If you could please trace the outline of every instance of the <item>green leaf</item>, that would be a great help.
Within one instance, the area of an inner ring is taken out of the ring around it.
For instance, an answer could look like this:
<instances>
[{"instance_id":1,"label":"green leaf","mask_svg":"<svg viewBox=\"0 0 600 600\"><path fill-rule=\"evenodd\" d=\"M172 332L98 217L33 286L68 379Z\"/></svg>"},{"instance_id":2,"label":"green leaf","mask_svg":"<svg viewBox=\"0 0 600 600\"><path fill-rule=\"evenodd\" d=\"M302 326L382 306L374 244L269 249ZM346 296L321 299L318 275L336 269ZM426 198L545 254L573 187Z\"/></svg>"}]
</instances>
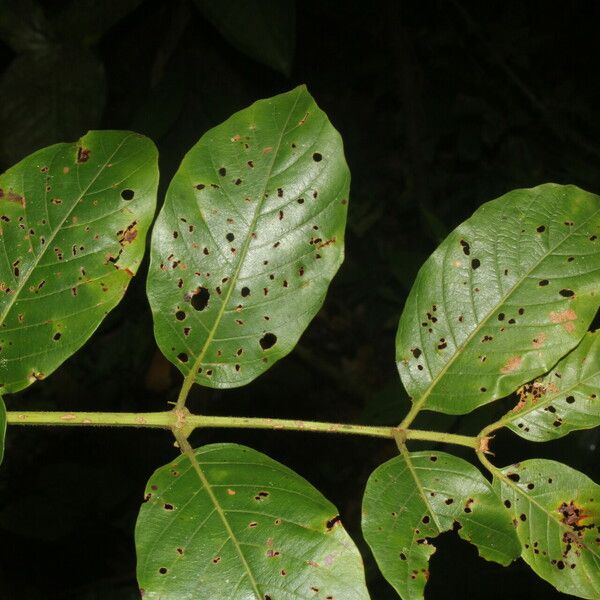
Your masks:
<instances>
[{"instance_id":1,"label":"green leaf","mask_svg":"<svg viewBox=\"0 0 600 600\"><path fill-rule=\"evenodd\" d=\"M62 139L74 139L98 125L104 105L105 93L105 75L103 66L96 56L81 48L53 46L15 58L0 79L0 129L3 133L0 143L0 159L6 166L42 147Z\"/></svg>"},{"instance_id":2,"label":"green leaf","mask_svg":"<svg viewBox=\"0 0 600 600\"><path fill-rule=\"evenodd\" d=\"M153 232L148 294L154 318L155 336L162 351L186 376L191 372L199 384L219 388L243 386L291 351L322 304L329 284L342 261L349 181L349 172L343 154L341 138L303 85L288 93L255 103L205 134L184 159L171 184Z\"/></svg>"},{"instance_id":3,"label":"green leaf","mask_svg":"<svg viewBox=\"0 0 600 600\"><path fill-rule=\"evenodd\" d=\"M520 400L516 406L502 418L501 422L522 437L534 441L547 441L561 437L574 430L587 429L600 425L600 330L593 333L588 332L577 347L557 364L548 374L518 389Z\"/></svg>"},{"instance_id":4,"label":"green leaf","mask_svg":"<svg viewBox=\"0 0 600 600\"><path fill-rule=\"evenodd\" d=\"M83 345L111 309L120 301L143 256L145 236L154 215L158 174L156 149L150 140L134 133L114 131L89 132L77 143L57 144L34 153L0 176L0 238L5 259L0 264L0 381L5 392L17 391L46 376Z\"/></svg>"},{"instance_id":5,"label":"green leaf","mask_svg":"<svg viewBox=\"0 0 600 600\"><path fill-rule=\"evenodd\" d=\"M288 468L259 452L237 444L212 444L195 450L198 467L207 484L203 486L189 459L183 456L156 471L149 480L136 527L136 544L138 556L138 582L145 598L167 600L199 597L215 600L319 598L368 599L361 558L352 541L341 524L336 508L305 480Z\"/></svg>"},{"instance_id":6,"label":"green leaf","mask_svg":"<svg viewBox=\"0 0 600 600\"><path fill-rule=\"evenodd\" d=\"M2 396L0 394L0 464L2 463L4 455L5 442L6 430L7 426L6 409Z\"/></svg>"},{"instance_id":7,"label":"green leaf","mask_svg":"<svg viewBox=\"0 0 600 600\"><path fill-rule=\"evenodd\" d=\"M289 76L295 47L295 31L296 21L295 0L280 0L266 3L261 0L230 0L226 2L216 2L212 0L195 0L196 4L207 18L231 45L255 60Z\"/></svg>"},{"instance_id":8,"label":"green leaf","mask_svg":"<svg viewBox=\"0 0 600 600\"><path fill-rule=\"evenodd\" d=\"M549 582L562 592L584 598L600 598L600 546L598 534L600 530L600 487L585 475L563 464L551 460L531 459L501 470L506 477L495 481L495 486L501 493L507 512L512 518L522 545L522 557L538 575Z\"/></svg>"},{"instance_id":9,"label":"green leaf","mask_svg":"<svg viewBox=\"0 0 600 600\"><path fill-rule=\"evenodd\" d=\"M378 467L369 478L364 496L362 526L364 535L383 574L404 600L421 599L429 574L428 566L429 558L436 550L429 540L452 528L455 522L460 523L459 535L477 546L481 557L507 565L520 555L520 547L511 522L507 516L498 496L478 469L462 459L442 452L427 451L402 454Z\"/></svg>"},{"instance_id":10,"label":"green leaf","mask_svg":"<svg viewBox=\"0 0 600 600\"><path fill-rule=\"evenodd\" d=\"M426 409L455 414L463 414L512 392L519 386L546 372L567 352L578 344L588 328L600 304L600 197L571 186L548 184L534 188L515 190L480 207L474 215L451 233L420 270L401 317L396 340L398 368L403 382L414 403L413 410Z\"/></svg>"},{"instance_id":11,"label":"green leaf","mask_svg":"<svg viewBox=\"0 0 600 600\"><path fill-rule=\"evenodd\" d=\"M41 5L34 0L0 0L0 39L6 42L15 52L22 52L36 50L43 50L49 42L52 36ZM4 96L3 102L7 100Z\"/></svg>"}]
</instances>

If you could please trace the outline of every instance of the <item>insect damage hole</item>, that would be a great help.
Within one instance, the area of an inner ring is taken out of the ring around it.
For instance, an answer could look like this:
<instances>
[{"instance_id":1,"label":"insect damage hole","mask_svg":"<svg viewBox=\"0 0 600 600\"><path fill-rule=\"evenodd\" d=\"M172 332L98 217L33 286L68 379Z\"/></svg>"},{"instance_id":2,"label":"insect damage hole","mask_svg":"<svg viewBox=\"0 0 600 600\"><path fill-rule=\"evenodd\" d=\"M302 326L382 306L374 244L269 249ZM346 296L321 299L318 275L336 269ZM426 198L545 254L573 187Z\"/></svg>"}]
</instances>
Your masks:
<instances>
[{"instance_id":1,"label":"insect damage hole","mask_svg":"<svg viewBox=\"0 0 600 600\"><path fill-rule=\"evenodd\" d=\"M126 201L129 201L133 199L135 195L134 191L130 189L125 189L121 191L121 198Z\"/></svg>"},{"instance_id":2,"label":"insect damage hole","mask_svg":"<svg viewBox=\"0 0 600 600\"><path fill-rule=\"evenodd\" d=\"M207 307L210 297L210 293L207 288L203 287L199 287L191 298L191 304L194 309L198 311L202 311Z\"/></svg>"},{"instance_id":3,"label":"insect damage hole","mask_svg":"<svg viewBox=\"0 0 600 600\"><path fill-rule=\"evenodd\" d=\"M267 350L271 348L276 344L277 340L277 336L272 333L266 333L259 341L260 345L263 350Z\"/></svg>"}]
</instances>

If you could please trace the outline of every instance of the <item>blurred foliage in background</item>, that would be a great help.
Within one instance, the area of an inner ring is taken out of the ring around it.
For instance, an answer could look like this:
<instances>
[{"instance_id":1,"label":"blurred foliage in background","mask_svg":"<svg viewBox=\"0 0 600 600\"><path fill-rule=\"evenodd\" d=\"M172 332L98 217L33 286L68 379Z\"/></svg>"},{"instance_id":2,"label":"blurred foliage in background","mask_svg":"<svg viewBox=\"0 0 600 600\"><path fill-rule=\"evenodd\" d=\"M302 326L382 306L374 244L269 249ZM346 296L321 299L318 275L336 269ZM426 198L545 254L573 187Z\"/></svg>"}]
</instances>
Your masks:
<instances>
[{"instance_id":1,"label":"blurred foliage in background","mask_svg":"<svg viewBox=\"0 0 600 600\"><path fill-rule=\"evenodd\" d=\"M353 178L346 259L323 308L295 352L249 387L227 392L196 388L189 404L193 412L397 424L408 404L394 367L394 335L401 309L418 267L448 232L480 204L509 190L545 182L572 183L600 194L600 37L597 30L600 7L592 3L481 3L464 0L345 2L336 0L257 0L0 0L0 170L41 146L76 139L91 128L132 129L153 137L160 150L162 190L187 149L209 128L254 101L305 83L342 134ZM170 436L160 431L10 429L7 456L0 475L0 533L4 555L0 565L0 599L137 599L133 529L145 482L156 467L176 455ZM108 318L89 344L51 377L7 401L8 409L138 411L164 410L177 394L179 377L155 348L142 268L121 305ZM195 433L194 444L234 440L261 450L304 475L339 507L345 523L364 552L372 597L379 600L397 597L377 571L359 532L361 494L370 471L396 453L393 444L377 440L345 439L295 433L214 431ZM475 549L453 537L443 536L433 559L429 598L561 598L521 563L508 570L476 558ZM504 432L494 442L498 465L534 455L557 458L599 480L598 431L586 431L537 447ZM516 402L509 399L463 417L422 414L416 426L473 434Z\"/></svg>"}]
</instances>

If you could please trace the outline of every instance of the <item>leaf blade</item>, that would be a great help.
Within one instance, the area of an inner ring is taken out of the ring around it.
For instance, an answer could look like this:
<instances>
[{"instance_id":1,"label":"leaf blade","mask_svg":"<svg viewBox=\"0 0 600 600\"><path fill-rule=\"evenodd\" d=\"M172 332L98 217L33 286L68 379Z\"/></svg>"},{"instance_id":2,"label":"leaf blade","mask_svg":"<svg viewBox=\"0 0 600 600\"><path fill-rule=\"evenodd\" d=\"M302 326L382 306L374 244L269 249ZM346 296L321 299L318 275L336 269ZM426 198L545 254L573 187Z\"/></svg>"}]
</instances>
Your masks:
<instances>
[{"instance_id":1,"label":"leaf blade","mask_svg":"<svg viewBox=\"0 0 600 600\"><path fill-rule=\"evenodd\" d=\"M145 236L154 214L158 176L156 147L146 138L129 132L105 131L89 133L76 143L55 145L34 153L0 176L0 221L2 228L0 239L4 259L0 264L0 372L0 381L5 392L15 392L48 375L85 342L112 308L120 301L143 256Z\"/></svg>"},{"instance_id":2,"label":"leaf blade","mask_svg":"<svg viewBox=\"0 0 600 600\"><path fill-rule=\"evenodd\" d=\"M359 553L338 520L336 508L304 479L274 460L249 448L233 444L210 444L194 451L208 487L202 486L188 459L182 456L159 470L150 478L136 528L136 545L138 553L138 581L146 597L165 600L197 597L199 588L206 597L231 600L298 597L317 593L312 588L318 588L323 596L330 595L359 600L368 599Z\"/></svg>"},{"instance_id":3,"label":"leaf blade","mask_svg":"<svg viewBox=\"0 0 600 600\"><path fill-rule=\"evenodd\" d=\"M600 593L600 549L597 539L597 527L600 520L600 487L585 475L561 463L544 459L532 459L502 469L502 473L509 479L495 479L495 485L501 494L506 507L516 525L516 530L523 548L522 557L537 574L562 592L584 598L597 598Z\"/></svg>"},{"instance_id":4,"label":"leaf blade","mask_svg":"<svg viewBox=\"0 0 600 600\"><path fill-rule=\"evenodd\" d=\"M452 232L421 269L402 313L396 338L397 364L403 383L419 408L460 415L506 395L524 383L545 372L583 337L598 308L597 290L600 283L600 245L597 234L600 228L600 198L575 187L547 184L527 190L516 190L479 208L473 216Z\"/></svg>"},{"instance_id":5,"label":"leaf blade","mask_svg":"<svg viewBox=\"0 0 600 600\"><path fill-rule=\"evenodd\" d=\"M342 262L349 178L340 136L303 86L288 93L253 104L205 134L184 159L169 188L166 200L153 231L151 260L147 290L153 314L156 339L163 353L186 376L193 376L196 382L214 388L238 387L254 379L291 350L323 302L328 285Z\"/></svg>"},{"instance_id":6,"label":"leaf blade","mask_svg":"<svg viewBox=\"0 0 600 600\"><path fill-rule=\"evenodd\" d=\"M429 575L428 566L429 558L436 549L428 540L452 528L455 521L461 523L460 536L477 546L482 557L507 565L519 555L520 549L510 521L504 514L499 498L479 471L469 463L450 454L429 451L404 453L378 467L369 478L363 501L363 533L384 576L404 600L421 599Z\"/></svg>"},{"instance_id":7,"label":"leaf blade","mask_svg":"<svg viewBox=\"0 0 600 600\"><path fill-rule=\"evenodd\" d=\"M588 332L576 348L554 366L551 372L529 384L519 390L520 399L517 405L500 420L499 424L506 426L521 437L533 441L547 441L563 437L572 431L592 428L600 425L600 329L595 332Z\"/></svg>"}]
</instances>

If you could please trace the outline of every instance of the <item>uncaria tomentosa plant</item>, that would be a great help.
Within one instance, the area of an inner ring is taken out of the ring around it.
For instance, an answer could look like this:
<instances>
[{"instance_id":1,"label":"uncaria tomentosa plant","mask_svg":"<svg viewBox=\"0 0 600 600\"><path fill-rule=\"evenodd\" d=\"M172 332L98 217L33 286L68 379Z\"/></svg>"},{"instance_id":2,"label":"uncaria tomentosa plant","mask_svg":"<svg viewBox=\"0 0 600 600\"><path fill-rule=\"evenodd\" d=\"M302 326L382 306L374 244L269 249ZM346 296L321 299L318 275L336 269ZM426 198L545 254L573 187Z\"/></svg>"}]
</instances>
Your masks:
<instances>
[{"instance_id":1,"label":"uncaria tomentosa plant","mask_svg":"<svg viewBox=\"0 0 600 600\"><path fill-rule=\"evenodd\" d=\"M235 427L341 433L388 438L397 444L398 455L372 472L363 498L362 531L385 578L405 600L423 598L434 537L458 524L458 535L475 545L483 558L507 565L519 557L560 591L584 598L600 598L600 488L585 475L559 462L534 458L500 468L490 461L492 434L503 427L530 441L548 441L600 423L600 334L588 330L600 305L600 198L575 187L550 184L516 190L485 204L449 235L422 266L401 315L396 340L396 363L413 405L402 422L385 427L190 414L185 403L193 384L225 389L248 384L291 351L324 301L328 286L342 262L350 177L339 135L304 87L253 104L205 134L186 156L170 184L153 230L147 290L158 346L184 377L174 409L147 414L1 411L2 443L6 425L111 425L164 428L173 432L181 454L150 476L136 526L137 574L142 597L164 600L289 600L293 599L360 600L368 598L361 558L334 506L298 474L260 452L231 442L192 448L187 439L194 428ZM32 154L0 176L0 381L3 393L14 393L50 375L65 359L80 348L121 298L140 264L155 209L158 177L156 149L150 140L130 132L97 131L72 144L57 144ZM518 404L474 437L412 428L414 419L423 410L462 415L517 391ZM468 446L492 480L465 459L440 451L410 451L415 440Z\"/></svg>"}]
</instances>

